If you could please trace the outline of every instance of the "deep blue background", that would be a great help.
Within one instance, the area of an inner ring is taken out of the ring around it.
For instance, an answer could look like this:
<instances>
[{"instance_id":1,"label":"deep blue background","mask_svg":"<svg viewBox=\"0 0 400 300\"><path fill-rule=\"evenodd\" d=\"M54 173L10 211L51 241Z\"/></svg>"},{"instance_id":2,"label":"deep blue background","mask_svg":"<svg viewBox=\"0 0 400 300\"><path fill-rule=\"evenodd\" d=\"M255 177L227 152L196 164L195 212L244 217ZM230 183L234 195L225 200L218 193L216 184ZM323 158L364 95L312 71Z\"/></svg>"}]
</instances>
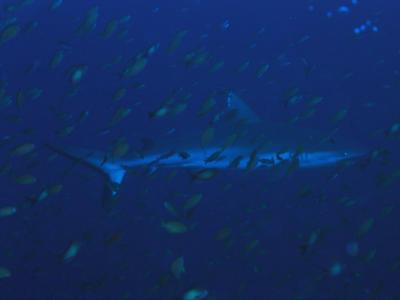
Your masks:
<instances>
[{"instance_id":1,"label":"deep blue background","mask_svg":"<svg viewBox=\"0 0 400 300\"><path fill-rule=\"evenodd\" d=\"M208 289L211 299L398 299L400 295L399 281L400 263L399 187L396 181L387 186L379 185L379 178L396 172L399 167L399 136L386 136L385 131L400 120L399 29L397 1L360 1L355 7L348 1L238 1L217 0L213 1L66 1L55 11L49 11L50 1L35 1L11 13L1 12L1 23L13 16L22 27L32 21L39 22L36 28L0 45L0 76L7 83L6 92L15 99L19 90L43 89L43 95L35 101L26 101L19 110L15 104L0 108L0 138L11 137L0 149L2 166L11 165L11 171L0 176L0 207L11 205L19 207L16 215L0 219L0 265L12 271L12 277L0 280L0 299L175 299L192 287ZM140 147L140 138L148 137L158 141L171 127L180 132L205 129L212 116L195 116L205 98L214 91L228 88L238 91L262 118L268 121L285 122L309 109L305 101L286 108L281 99L289 87L298 87L302 94L325 97L312 118L299 122L298 126L318 128L327 135L337 126L331 120L337 111L347 107L349 113L340 124L338 134L365 146L370 150L385 149L390 153L386 161L373 161L366 169L356 165L339 172L338 178L328 180L337 169L294 172L290 177L277 180L260 171L222 173L210 182L194 183L184 170L169 178L172 170L160 170L150 177L143 174L129 174L121 190L120 201L113 213L107 213L99 203L101 178L86 169L59 158L48 161L51 154L44 146L47 142L106 149L119 137L125 137L133 148ZM204 197L191 218L185 221L192 228L188 233L176 236L168 234L161 226L162 221L173 219L162 205L165 200L179 207L194 193L202 193ZM176 89L192 94L187 111L175 117L149 120L148 115ZM142 73L132 78L121 79L121 73L128 61L157 42L161 46ZM104 39L101 35L107 21L132 15L126 36ZM98 4L100 14L95 30L85 35L76 34L76 30L88 9ZM27 205L26 199L39 194L46 186L59 183L64 186L61 193L33 206ZM83 64L89 68L74 96L67 96L71 88L68 75L72 67ZM203 48L211 57L206 63L194 68L187 68L184 63L185 54ZM133 112L106 135L99 135L119 107L131 107ZM9 156L11 149L25 142L33 142L38 147L34 154L20 158ZM81 112L88 110L89 115L68 138L57 136L56 131L75 123ZM179 255L185 258L186 272L179 281L170 273L170 265ZM64 263L61 256L73 240L83 243L78 254L71 262ZM379 33L367 32L356 37L352 29L368 19L379 27ZM303 255L299 248L317 228L322 232L320 240ZM170 55L167 50L175 33L182 30L188 31L179 48ZM15 177L26 173L34 174L39 182L30 186L17 185ZM50 70L49 63L54 54L64 48L65 57L59 67ZM335 11L341 4L351 7L350 14L326 17L326 11ZM227 243L214 238L220 228L229 228L232 236ZM374 218L374 225L368 234L359 236L359 227L370 218ZM345 252L348 242L357 242L361 250L354 258ZM345 266L340 276L331 276L328 271L336 261ZM116 89L128 87L128 95L118 102L112 99ZM270 63L270 70L259 80L256 76L257 69L264 63ZM316 67L308 79L304 74L303 58ZM210 72L212 64L224 60L224 66L216 73ZM108 69L102 68L119 56L122 61ZM241 73L236 70L246 61L250 62L248 69ZM245 249L254 239L260 242L254 250ZM305 187L311 189L311 196L298 196ZM116 234L122 238L112 244L105 242ZM39 67L33 72L26 71L36 61ZM231 26L225 31L220 27L228 19ZM131 88L134 83L144 83L143 89ZM377 252L372 260L365 259L372 250ZM2 5L21 1L0 1ZM298 42L309 35L307 42Z\"/></svg>"}]
</instances>

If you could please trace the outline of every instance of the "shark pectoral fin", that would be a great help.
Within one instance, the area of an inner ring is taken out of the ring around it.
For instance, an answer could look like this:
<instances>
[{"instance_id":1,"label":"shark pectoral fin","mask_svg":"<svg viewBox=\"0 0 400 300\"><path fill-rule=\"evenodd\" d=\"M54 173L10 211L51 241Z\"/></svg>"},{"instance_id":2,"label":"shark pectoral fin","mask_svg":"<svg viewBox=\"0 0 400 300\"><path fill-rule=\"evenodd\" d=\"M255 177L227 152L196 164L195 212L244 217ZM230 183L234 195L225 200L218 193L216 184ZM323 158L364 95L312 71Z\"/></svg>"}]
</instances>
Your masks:
<instances>
[{"instance_id":1,"label":"shark pectoral fin","mask_svg":"<svg viewBox=\"0 0 400 300\"><path fill-rule=\"evenodd\" d=\"M126 173L126 169L118 164L109 162L103 165L100 165L101 169L105 174L107 179L104 183L103 188L102 200L102 204L105 209L109 211L114 207L117 201L120 188Z\"/></svg>"},{"instance_id":2,"label":"shark pectoral fin","mask_svg":"<svg viewBox=\"0 0 400 300\"><path fill-rule=\"evenodd\" d=\"M259 123L262 121L261 120L257 115L238 95L231 91L230 93L229 91L226 101L227 110L228 109L236 112L238 117L245 120L249 123Z\"/></svg>"},{"instance_id":3,"label":"shark pectoral fin","mask_svg":"<svg viewBox=\"0 0 400 300\"><path fill-rule=\"evenodd\" d=\"M75 149L67 149L50 145L46 145L50 150L76 163L87 167L98 173L104 178L102 201L104 207L109 211L115 204L118 196L119 190L126 173L126 169L122 165L117 162L105 159L106 155L88 151Z\"/></svg>"}]
</instances>

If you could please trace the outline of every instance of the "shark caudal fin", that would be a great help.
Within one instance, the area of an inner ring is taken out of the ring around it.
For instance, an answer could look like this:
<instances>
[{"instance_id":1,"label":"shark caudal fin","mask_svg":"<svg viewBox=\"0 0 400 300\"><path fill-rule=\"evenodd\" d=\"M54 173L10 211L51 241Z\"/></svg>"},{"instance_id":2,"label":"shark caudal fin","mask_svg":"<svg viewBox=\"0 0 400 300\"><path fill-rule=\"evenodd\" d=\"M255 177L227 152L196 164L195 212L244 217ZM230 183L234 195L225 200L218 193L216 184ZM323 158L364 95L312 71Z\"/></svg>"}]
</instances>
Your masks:
<instances>
[{"instance_id":1,"label":"shark caudal fin","mask_svg":"<svg viewBox=\"0 0 400 300\"><path fill-rule=\"evenodd\" d=\"M120 186L126 173L126 169L124 167L108 158L107 154L79 149L67 149L51 145L47 145L48 148L59 155L68 159L78 164L86 166L102 176L104 179L102 199L102 205L108 210L112 209L117 199Z\"/></svg>"}]
</instances>

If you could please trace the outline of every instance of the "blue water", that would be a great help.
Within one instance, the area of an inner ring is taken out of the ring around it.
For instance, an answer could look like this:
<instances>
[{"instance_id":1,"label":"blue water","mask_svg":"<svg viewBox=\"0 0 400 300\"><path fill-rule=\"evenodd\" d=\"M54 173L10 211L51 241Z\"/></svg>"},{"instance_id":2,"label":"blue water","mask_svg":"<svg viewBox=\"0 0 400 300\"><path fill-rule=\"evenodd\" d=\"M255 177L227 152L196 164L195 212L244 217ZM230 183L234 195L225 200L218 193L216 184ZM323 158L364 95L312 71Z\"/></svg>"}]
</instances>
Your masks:
<instances>
[{"instance_id":1,"label":"blue water","mask_svg":"<svg viewBox=\"0 0 400 300\"><path fill-rule=\"evenodd\" d=\"M193 0L143 1L65 1L52 11L50 1L0 1L0 167L0 208L15 207L16 213L0 217L0 299L182 299L185 292L195 288L208 290L208 299L400 299L399 138L400 53L398 3L392 0L260 1ZM255 170L249 172L227 171L206 182L194 182L186 170L160 169L152 174L134 170L125 178L116 204L110 212L101 205L103 178L88 168L54 155L45 145L49 143L109 150L121 136L129 143L131 150L142 147L141 139L146 138L157 143L170 132L198 132L198 139L224 104L220 95L214 110L202 117L196 115L209 94L234 89L265 122L290 124L299 115L295 127L318 130L323 137L335 132L332 145L337 135L366 148L367 157L348 166L293 172L286 177ZM176 91L181 100L188 94L187 109L176 115L157 119L148 116ZM199 192L204 197L189 216L174 217L163 205L167 201L180 211L188 199ZM138 75L123 77L124 68L142 52L148 55L148 64ZM164 221L180 220L189 227L187 233L171 234L162 227ZM77 32L89 10L96 6L99 14L91 29L84 33ZM130 21L120 24L109 38L102 36L107 23L131 15ZM178 280L171 270L171 265L179 256L184 258L185 271ZM113 126L108 126L114 114L120 107L132 109L128 116ZM190 66L184 60L193 51L206 54L204 62ZM77 84L71 83L71 71L82 65L87 71ZM171 54L168 50L176 33L187 30L180 45ZM298 87L299 100L285 106L285 92ZM309 99L313 96L324 97L310 117L302 118L310 109ZM27 143L35 144L35 149L24 155L15 155L15 148ZM55 185L62 185L61 191L37 201L42 192ZM67 261L64 254L73 243L80 245L77 254ZM51 69L50 62L59 50L65 55L59 65ZM21 184L18 179L27 173L37 178L33 184ZM127 88L126 95L120 100L112 99L119 88ZM7 29L10 25L20 29L16 35L6 39ZM270 67L260 79L256 74L264 63ZM40 89L42 95L32 100L32 89ZM333 120L342 109L348 113L340 120ZM224 65L214 73L211 68L222 61ZM69 134L61 134L69 125L74 129ZM120 61L105 68L119 57ZM155 53L147 53L153 45ZM238 71L247 61L248 67Z\"/></svg>"}]
</instances>

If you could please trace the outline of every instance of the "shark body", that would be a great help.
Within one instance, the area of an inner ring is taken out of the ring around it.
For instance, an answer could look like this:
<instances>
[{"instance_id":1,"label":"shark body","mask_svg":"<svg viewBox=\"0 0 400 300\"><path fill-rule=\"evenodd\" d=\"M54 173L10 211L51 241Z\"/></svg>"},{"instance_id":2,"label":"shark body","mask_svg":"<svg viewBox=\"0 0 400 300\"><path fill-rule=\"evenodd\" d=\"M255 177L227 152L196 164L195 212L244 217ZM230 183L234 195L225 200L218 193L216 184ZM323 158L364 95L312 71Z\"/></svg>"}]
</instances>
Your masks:
<instances>
[{"instance_id":1,"label":"shark body","mask_svg":"<svg viewBox=\"0 0 400 300\"><path fill-rule=\"evenodd\" d=\"M227 95L226 104L229 111L234 111L241 120L245 120L245 126L234 126L230 123L221 130L221 134L214 137L211 142L206 145L199 143L201 133L191 134L197 142L192 143L189 138L183 138L165 143L163 147L158 147L130 158L113 158L106 153L88 150L80 150L48 146L55 152L70 159L87 166L101 174L105 179L103 203L109 203L113 199L117 197L119 189L127 172L131 169L144 167L154 170L158 168L185 168L195 170L235 169L240 170L271 169L287 169L293 167L303 169L319 168L336 166L339 162L353 161L365 155L365 150L358 147L335 143L323 142L319 136L294 127L290 128L268 124L264 124L242 99L232 92ZM231 140L227 146L227 139Z\"/></svg>"}]
</instances>

